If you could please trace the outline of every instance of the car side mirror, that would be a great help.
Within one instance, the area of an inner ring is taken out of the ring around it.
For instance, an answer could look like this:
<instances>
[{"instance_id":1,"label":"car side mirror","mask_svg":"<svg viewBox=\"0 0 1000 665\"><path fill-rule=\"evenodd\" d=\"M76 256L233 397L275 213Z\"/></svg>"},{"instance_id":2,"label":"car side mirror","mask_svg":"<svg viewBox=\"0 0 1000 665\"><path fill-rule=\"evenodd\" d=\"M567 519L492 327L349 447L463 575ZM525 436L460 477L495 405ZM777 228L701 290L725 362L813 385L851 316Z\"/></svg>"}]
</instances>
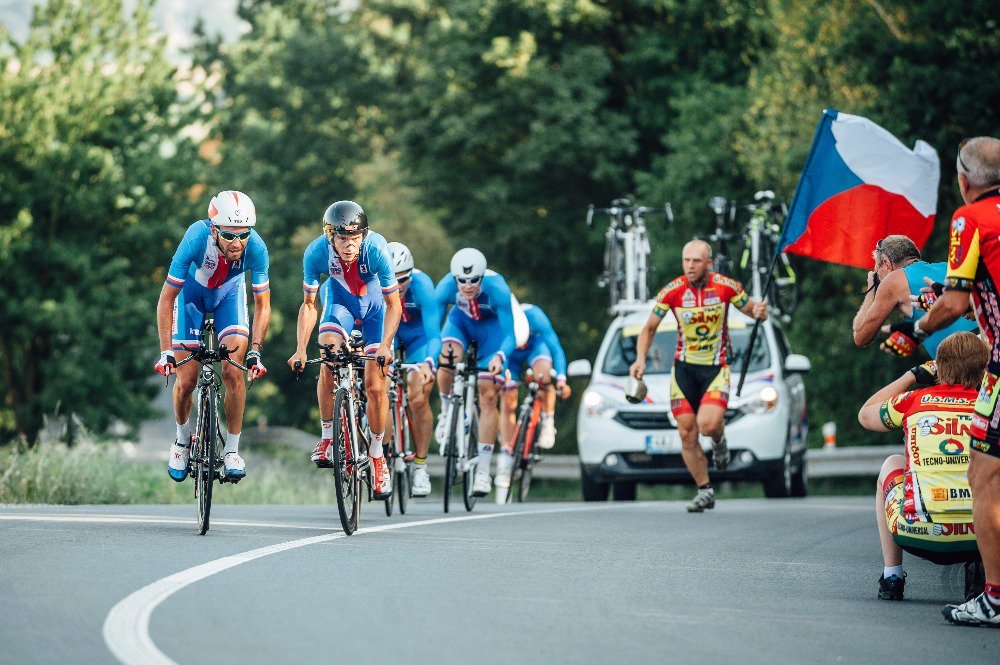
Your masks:
<instances>
[{"instance_id":1,"label":"car side mirror","mask_svg":"<svg viewBox=\"0 0 1000 665\"><path fill-rule=\"evenodd\" d=\"M591 362L587 359L578 359L569 363L567 367L567 377L589 377L592 373L592 367Z\"/></svg>"},{"instance_id":2,"label":"car side mirror","mask_svg":"<svg viewBox=\"0 0 1000 665\"><path fill-rule=\"evenodd\" d=\"M804 373L811 371L811 363L807 357L799 354L789 354L786 358L784 364L784 370L785 374Z\"/></svg>"}]
</instances>

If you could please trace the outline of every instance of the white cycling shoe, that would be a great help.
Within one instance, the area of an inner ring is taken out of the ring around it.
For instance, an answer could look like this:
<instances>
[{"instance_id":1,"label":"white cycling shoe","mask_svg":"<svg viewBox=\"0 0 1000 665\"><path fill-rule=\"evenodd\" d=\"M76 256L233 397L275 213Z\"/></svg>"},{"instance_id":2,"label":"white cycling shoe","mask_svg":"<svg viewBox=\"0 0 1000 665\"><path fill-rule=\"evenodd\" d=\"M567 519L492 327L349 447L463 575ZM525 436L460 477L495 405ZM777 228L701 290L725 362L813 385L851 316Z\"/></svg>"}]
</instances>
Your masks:
<instances>
[{"instance_id":1,"label":"white cycling shoe","mask_svg":"<svg viewBox=\"0 0 1000 665\"><path fill-rule=\"evenodd\" d=\"M412 476L412 497L427 497L431 492L431 483L427 470L422 466L416 466L413 471Z\"/></svg>"},{"instance_id":2,"label":"white cycling shoe","mask_svg":"<svg viewBox=\"0 0 1000 665\"><path fill-rule=\"evenodd\" d=\"M498 491L502 488L506 489L510 487L511 475L514 465L514 457L510 454L501 452L497 459L496 472L494 477L494 481Z\"/></svg>"},{"instance_id":3,"label":"white cycling shoe","mask_svg":"<svg viewBox=\"0 0 1000 665\"><path fill-rule=\"evenodd\" d=\"M241 478L246 475L245 466L245 462L241 456L235 452L229 452L224 455L223 463L225 476L231 478Z\"/></svg>"},{"instance_id":4,"label":"white cycling shoe","mask_svg":"<svg viewBox=\"0 0 1000 665\"><path fill-rule=\"evenodd\" d=\"M489 471L485 470L477 470L474 477L473 488L473 494L478 497L483 497L489 494L492 488L492 485Z\"/></svg>"},{"instance_id":5,"label":"white cycling shoe","mask_svg":"<svg viewBox=\"0 0 1000 665\"><path fill-rule=\"evenodd\" d=\"M556 431L553 419L550 417L542 420L539 434L537 442L539 447L543 449L550 449L554 447Z\"/></svg>"},{"instance_id":6,"label":"white cycling shoe","mask_svg":"<svg viewBox=\"0 0 1000 665\"><path fill-rule=\"evenodd\" d=\"M168 463L168 472L171 478L177 482L181 482L187 478L189 471L190 447L181 446L175 441L170 448Z\"/></svg>"}]
</instances>

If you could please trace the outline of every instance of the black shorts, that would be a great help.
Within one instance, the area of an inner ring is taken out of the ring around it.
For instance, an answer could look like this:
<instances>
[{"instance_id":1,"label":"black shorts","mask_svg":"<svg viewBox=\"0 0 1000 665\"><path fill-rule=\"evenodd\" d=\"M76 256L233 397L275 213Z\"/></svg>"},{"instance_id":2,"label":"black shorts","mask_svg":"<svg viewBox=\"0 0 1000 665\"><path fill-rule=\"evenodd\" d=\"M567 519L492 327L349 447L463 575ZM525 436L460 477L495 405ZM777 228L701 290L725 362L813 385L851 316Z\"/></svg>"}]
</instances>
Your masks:
<instances>
[{"instance_id":1,"label":"black shorts","mask_svg":"<svg viewBox=\"0 0 1000 665\"><path fill-rule=\"evenodd\" d=\"M682 361L675 361L672 372L671 387L671 410L675 417L685 414L696 414L702 404L720 405L724 410L728 404L730 377L730 368L726 365L702 365L689 363Z\"/></svg>"}]
</instances>

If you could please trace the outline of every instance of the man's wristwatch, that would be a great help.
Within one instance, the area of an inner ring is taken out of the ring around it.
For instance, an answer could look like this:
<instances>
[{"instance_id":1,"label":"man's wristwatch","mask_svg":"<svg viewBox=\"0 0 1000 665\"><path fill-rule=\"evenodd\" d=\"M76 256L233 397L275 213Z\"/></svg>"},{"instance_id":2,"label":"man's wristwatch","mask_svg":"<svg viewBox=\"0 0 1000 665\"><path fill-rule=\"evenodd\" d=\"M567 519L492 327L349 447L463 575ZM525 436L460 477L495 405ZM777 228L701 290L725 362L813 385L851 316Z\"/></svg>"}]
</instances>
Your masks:
<instances>
[{"instance_id":1,"label":"man's wristwatch","mask_svg":"<svg viewBox=\"0 0 1000 665\"><path fill-rule=\"evenodd\" d=\"M929 334L920 328L920 320L914 321L913 332L913 336L915 340L920 341L925 339Z\"/></svg>"}]
</instances>

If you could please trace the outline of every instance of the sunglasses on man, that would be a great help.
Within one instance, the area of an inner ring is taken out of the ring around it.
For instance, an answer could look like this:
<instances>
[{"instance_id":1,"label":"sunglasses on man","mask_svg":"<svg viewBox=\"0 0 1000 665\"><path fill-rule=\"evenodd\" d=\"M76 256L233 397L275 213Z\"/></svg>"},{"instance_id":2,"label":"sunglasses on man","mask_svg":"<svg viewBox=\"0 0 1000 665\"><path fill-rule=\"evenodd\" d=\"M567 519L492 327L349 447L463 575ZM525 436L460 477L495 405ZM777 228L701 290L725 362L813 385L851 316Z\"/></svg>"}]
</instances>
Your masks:
<instances>
[{"instance_id":1,"label":"sunglasses on man","mask_svg":"<svg viewBox=\"0 0 1000 665\"><path fill-rule=\"evenodd\" d=\"M215 228L220 237L227 242L231 242L235 240L246 241L248 240L251 234L251 230L247 230L242 232L232 232L224 230L216 226Z\"/></svg>"},{"instance_id":2,"label":"sunglasses on man","mask_svg":"<svg viewBox=\"0 0 1000 665\"><path fill-rule=\"evenodd\" d=\"M466 278L458 277L456 276L455 278L458 283L464 285L470 284L474 285L480 282L483 276L478 276Z\"/></svg>"},{"instance_id":3,"label":"sunglasses on man","mask_svg":"<svg viewBox=\"0 0 1000 665\"><path fill-rule=\"evenodd\" d=\"M958 150L957 157L959 164L966 173L970 173L970 170L962 158L962 152L971 139L966 138L961 141L959 145Z\"/></svg>"}]
</instances>

